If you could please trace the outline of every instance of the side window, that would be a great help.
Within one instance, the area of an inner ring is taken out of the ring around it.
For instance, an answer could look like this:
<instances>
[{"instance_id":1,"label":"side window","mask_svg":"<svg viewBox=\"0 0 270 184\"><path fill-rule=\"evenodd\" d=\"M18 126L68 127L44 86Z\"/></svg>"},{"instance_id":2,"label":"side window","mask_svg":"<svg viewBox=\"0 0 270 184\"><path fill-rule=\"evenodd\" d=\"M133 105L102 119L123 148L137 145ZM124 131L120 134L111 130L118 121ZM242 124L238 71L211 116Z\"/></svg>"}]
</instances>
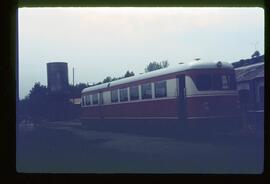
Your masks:
<instances>
[{"instance_id":1,"label":"side window","mask_svg":"<svg viewBox=\"0 0 270 184\"><path fill-rule=\"evenodd\" d=\"M92 98L93 102L94 105L98 104L98 94L93 94Z\"/></svg>"},{"instance_id":2,"label":"side window","mask_svg":"<svg viewBox=\"0 0 270 184\"><path fill-rule=\"evenodd\" d=\"M85 98L86 102L86 106L92 105L91 104L90 99L90 95L86 95Z\"/></svg>"},{"instance_id":3,"label":"side window","mask_svg":"<svg viewBox=\"0 0 270 184\"><path fill-rule=\"evenodd\" d=\"M111 92L111 102L113 103L118 102L118 90L117 89L112 91Z\"/></svg>"},{"instance_id":4,"label":"side window","mask_svg":"<svg viewBox=\"0 0 270 184\"><path fill-rule=\"evenodd\" d=\"M93 95L89 95L88 97L89 101L89 105L93 105L92 104L91 96Z\"/></svg>"},{"instance_id":5,"label":"side window","mask_svg":"<svg viewBox=\"0 0 270 184\"><path fill-rule=\"evenodd\" d=\"M103 104L104 99L103 98L103 93L101 93L103 92L99 93L100 104Z\"/></svg>"},{"instance_id":6,"label":"side window","mask_svg":"<svg viewBox=\"0 0 270 184\"><path fill-rule=\"evenodd\" d=\"M127 88L123 88L125 89L119 89L120 95L120 102L128 101L128 95Z\"/></svg>"},{"instance_id":7,"label":"side window","mask_svg":"<svg viewBox=\"0 0 270 184\"><path fill-rule=\"evenodd\" d=\"M166 97L167 95L167 88L166 81L163 81L159 82L155 82L154 87L155 85L155 97L157 98Z\"/></svg>"},{"instance_id":8,"label":"side window","mask_svg":"<svg viewBox=\"0 0 270 184\"><path fill-rule=\"evenodd\" d=\"M148 84L143 84L141 87L142 100L143 99L148 99L152 98L152 92L151 83L146 83Z\"/></svg>"},{"instance_id":9,"label":"side window","mask_svg":"<svg viewBox=\"0 0 270 184\"><path fill-rule=\"evenodd\" d=\"M130 100L138 100L139 98L139 86L134 86L130 87Z\"/></svg>"},{"instance_id":10,"label":"side window","mask_svg":"<svg viewBox=\"0 0 270 184\"><path fill-rule=\"evenodd\" d=\"M84 98L84 106L86 106L86 97L88 96L84 96L83 100Z\"/></svg>"},{"instance_id":11,"label":"side window","mask_svg":"<svg viewBox=\"0 0 270 184\"><path fill-rule=\"evenodd\" d=\"M86 105L84 103L84 98L86 97L82 96L81 99L81 106L82 106Z\"/></svg>"}]
</instances>

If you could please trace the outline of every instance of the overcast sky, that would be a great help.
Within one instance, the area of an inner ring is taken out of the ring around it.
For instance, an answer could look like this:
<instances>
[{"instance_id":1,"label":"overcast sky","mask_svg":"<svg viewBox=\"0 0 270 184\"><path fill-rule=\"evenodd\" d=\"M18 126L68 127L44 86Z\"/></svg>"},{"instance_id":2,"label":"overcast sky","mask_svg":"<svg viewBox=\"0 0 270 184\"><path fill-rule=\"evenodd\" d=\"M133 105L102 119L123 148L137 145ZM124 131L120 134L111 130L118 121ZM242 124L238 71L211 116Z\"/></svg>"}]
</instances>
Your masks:
<instances>
[{"instance_id":1,"label":"overcast sky","mask_svg":"<svg viewBox=\"0 0 270 184\"><path fill-rule=\"evenodd\" d=\"M264 10L260 8L19 8L19 97L24 98L36 82L47 85L46 62L68 62L69 72L69 82L72 83L72 67L75 67L75 83L83 82L96 83L103 80L106 76L117 77L123 76L126 71L130 70L137 74L142 73L148 62L168 60L170 67L176 66L178 62L189 62L198 57L203 59L199 62L210 61L223 61L232 62L249 58L256 48L260 53L264 55Z\"/></svg>"}]
</instances>

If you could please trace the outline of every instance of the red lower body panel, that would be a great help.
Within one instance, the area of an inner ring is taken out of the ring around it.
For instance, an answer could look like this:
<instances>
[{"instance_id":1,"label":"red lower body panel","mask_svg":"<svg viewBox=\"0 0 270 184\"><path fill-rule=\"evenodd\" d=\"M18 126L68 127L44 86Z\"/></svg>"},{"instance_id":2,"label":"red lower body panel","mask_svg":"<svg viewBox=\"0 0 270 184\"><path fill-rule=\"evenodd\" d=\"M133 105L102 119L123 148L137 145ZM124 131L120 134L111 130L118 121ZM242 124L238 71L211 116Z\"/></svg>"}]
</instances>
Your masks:
<instances>
[{"instance_id":1,"label":"red lower body panel","mask_svg":"<svg viewBox=\"0 0 270 184\"><path fill-rule=\"evenodd\" d=\"M191 97L187 98L187 117L190 118L195 118L193 119L200 117L200 118L215 117L219 117L226 116L224 117L236 116L240 114L240 109L237 108L237 104L238 96L235 96L229 95L227 96L209 96Z\"/></svg>"},{"instance_id":2,"label":"red lower body panel","mask_svg":"<svg viewBox=\"0 0 270 184\"><path fill-rule=\"evenodd\" d=\"M177 118L178 116L178 110L177 99L165 99L161 100L156 100L135 102L129 103L115 104L109 105L95 106L82 108L82 118L88 119L95 118L170 118Z\"/></svg>"}]
</instances>

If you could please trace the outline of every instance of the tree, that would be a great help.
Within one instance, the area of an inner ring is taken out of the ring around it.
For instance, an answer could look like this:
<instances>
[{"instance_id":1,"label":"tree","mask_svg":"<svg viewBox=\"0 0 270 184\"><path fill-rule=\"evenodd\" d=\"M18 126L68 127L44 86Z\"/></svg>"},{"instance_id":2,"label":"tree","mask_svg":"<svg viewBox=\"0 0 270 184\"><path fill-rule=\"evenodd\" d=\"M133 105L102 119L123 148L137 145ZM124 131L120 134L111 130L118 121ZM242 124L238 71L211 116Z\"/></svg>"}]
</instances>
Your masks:
<instances>
[{"instance_id":1,"label":"tree","mask_svg":"<svg viewBox=\"0 0 270 184\"><path fill-rule=\"evenodd\" d=\"M126 78L127 77L134 76L135 75L133 71L130 72L129 70L125 73L124 77Z\"/></svg>"},{"instance_id":2,"label":"tree","mask_svg":"<svg viewBox=\"0 0 270 184\"><path fill-rule=\"evenodd\" d=\"M38 82L36 83L35 83L33 88L32 88L27 96L23 99L19 101L18 108L18 112L20 116L33 117L31 118L37 119L48 116L48 111L49 107L48 102L47 87L43 85L42 85Z\"/></svg>"},{"instance_id":3,"label":"tree","mask_svg":"<svg viewBox=\"0 0 270 184\"><path fill-rule=\"evenodd\" d=\"M37 100L47 96L47 87L43 85L40 84L40 82L36 82L38 83L35 83L33 88L30 91L29 95L29 99L33 100Z\"/></svg>"},{"instance_id":4,"label":"tree","mask_svg":"<svg viewBox=\"0 0 270 184\"><path fill-rule=\"evenodd\" d=\"M26 119L27 116L28 118L30 113L29 110L29 95L28 95L23 99L19 100L18 104L16 106L16 110L18 114L18 117L15 118L19 121L17 122L19 122L24 119Z\"/></svg>"},{"instance_id":5,"label":"tree","mask_svg":"<svg viewBox=\"0 0 270 184\"><path fill-rule=\"evenodd\" d=\"M77 107L69 101L70 96L56 95L50 95L46 86L44 86L37 82L30 91L28 95L23 99L19 101L17 108L18 116L18 121L30 118L36 122L40 122L40 120L65 120L75 118L79 116L79 111ZM80 97L82 89L88 87L89 85L82 83L80 83L74 86L69 86L69 89L71 97Z\"/></svg>"},{"instance_id":6,"label":"tree","mask_svg":"<svg viewBox=\"0 0 270 184\"><path fill-rule=\"evenodd\" d=\"M256 50L252 55L251 57L253 58L258 57L260 56L260 52Z\"/></svg>"},{"instance_id":7,"label":"tree","mask_svg":"<svg viewBox=\"0 0 270 184\"><path fill-rule=\"evenodd\" d=\"M89 84L81 83L77 84L75 86L71 85L69 85L69 88L71 93L71 97L76 97L76 98L81 96L81 91L85 88L89 87Z\"/></svg>"},{"instance_id":8,"label":"tree","mask_svg":"<svg viewBox=\"0 0 270 184\"><path fill-rule=\"evenodd\" d=\"M111 82L112 80L113 79L109 76L107 76L103 81L103 83Z\"/></svg>"},{"instance_id":9,"label":"tree","mask_svg":"<svg viewBox=\"0 0 270 184\"><path fill-rule=\"evenodd\" d=\"M165 68L169 66L169 64L167 60L161 62L162 68Z\"/></svg>"},{"instance_id":10,"label":"tree","mask_svg":"<svg viewBox=\"0 0 270 184\"><path fill-rule=\"evenodd\" d=\"M155 62L150 62L145 69L145 72L149 72L163 68L165 68L169 66L169 64L167 60L160 62L153 61Z\"/></svg>"}]
</instances>

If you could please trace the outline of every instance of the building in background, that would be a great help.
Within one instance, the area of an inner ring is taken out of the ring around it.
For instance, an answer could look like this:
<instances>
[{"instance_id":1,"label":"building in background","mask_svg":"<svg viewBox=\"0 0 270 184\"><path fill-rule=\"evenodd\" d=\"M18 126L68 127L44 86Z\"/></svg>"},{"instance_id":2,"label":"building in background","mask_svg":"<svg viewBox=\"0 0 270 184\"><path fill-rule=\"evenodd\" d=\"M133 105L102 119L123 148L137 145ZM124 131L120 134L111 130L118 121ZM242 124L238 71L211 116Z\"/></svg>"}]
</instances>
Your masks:
<instances>
[{"instance_id":1,"label":"building in background","mask_svg":"<svg viewBox=\"0 0 270 184\"><path fill-rule=\"evenodd\" d=\"M237 82L237 88L239 92L240 98L243 103L247 103L249 111L250 110L260 110L264 109L264 63L256 63L256 64L240 67L235 69Z\"/></svg>"},{"instance_id":2,"label":"building in background","mask_svg":"<svg viewBox=\"0 0 270 184\"><path fill-rule=\"evenodd\" d=\"M69 99L71 103L75 105L79 105L80 107L81 103L81 97L77 97L75 98L71 98Z\"/></svg>"},{"instance_id":3,"label":"building in background","mask_svg":"<svg viewBox=\"0 0 270 184\"><path fill-rule=\"evenodd\" d=\"M265 91L264 84L264 56L260 56L253 58L244 60L240 60L239 62L232 63L235 68L235 71L237 83L237 87L239 94L240 103L245 117L244 117L247 123L250 124L258 129L263 129L264 121L264 89Z\"/></svg>"}]
</instances>

